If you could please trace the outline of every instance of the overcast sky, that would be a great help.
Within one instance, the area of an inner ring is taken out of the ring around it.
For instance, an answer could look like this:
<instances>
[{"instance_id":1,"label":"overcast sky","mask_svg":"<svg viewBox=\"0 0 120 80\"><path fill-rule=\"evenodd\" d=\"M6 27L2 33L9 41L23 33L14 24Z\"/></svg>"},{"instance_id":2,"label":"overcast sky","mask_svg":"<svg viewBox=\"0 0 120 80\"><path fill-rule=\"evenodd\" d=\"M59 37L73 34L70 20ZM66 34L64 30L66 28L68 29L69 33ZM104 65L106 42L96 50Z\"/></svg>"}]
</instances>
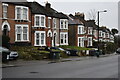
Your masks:
<instances>
[{"instance_id":1,"label":"overcast sky","mask_svg":"<svg viewBox=\"0 0 120 80\"><path fill-rule=\"evenodd\" d=\"M46 1L50 2L52 7L59 12L62 12L66 14L75 14L75 12L80 12L85 14L85 19L89 19L91 17L87 14L92 10L99 11L107 10L107 12L105 13L100 13L100 26L106 26L111 29L114 28L118 28L118 0L35 0L36 1L40 3L41 5L45 5L45 3ZM35 1L33 0L27 0L30 1Z\"/></svg>"}]
</instances>

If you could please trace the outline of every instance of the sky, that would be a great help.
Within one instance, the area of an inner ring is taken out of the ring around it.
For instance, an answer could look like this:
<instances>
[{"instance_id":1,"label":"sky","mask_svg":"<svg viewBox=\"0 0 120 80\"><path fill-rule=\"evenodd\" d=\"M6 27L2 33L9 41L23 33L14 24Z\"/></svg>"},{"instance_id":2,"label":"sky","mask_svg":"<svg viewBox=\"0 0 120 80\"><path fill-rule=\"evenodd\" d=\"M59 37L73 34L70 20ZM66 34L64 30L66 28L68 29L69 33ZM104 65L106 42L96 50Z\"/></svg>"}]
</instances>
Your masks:
<instances>
[{"instance_id":1,"label":"sky","mask_svg":"<svg viewBox=\"0 0 120 80\"><path fill-rule=\"evenodd\" d=\"M40 4L44 6L46 1L49 1L47 2L51 3L52 8L53 8L59 12L63 12L65 14L73 14L74 16L75 12L85 13L83 14L85 14L85 18L86 20L90 19L89 13L92 11L90 10L98 12L96 11L99 11L107 10L107 12L105 13L101 12L100 15L100 26L106 26L111 29L114 28L118 29L118 1L120 0L27 0L30 1L36 1L40 3ZM97 18L97 13L96 16Z\"/></svg>"}]
</instances>

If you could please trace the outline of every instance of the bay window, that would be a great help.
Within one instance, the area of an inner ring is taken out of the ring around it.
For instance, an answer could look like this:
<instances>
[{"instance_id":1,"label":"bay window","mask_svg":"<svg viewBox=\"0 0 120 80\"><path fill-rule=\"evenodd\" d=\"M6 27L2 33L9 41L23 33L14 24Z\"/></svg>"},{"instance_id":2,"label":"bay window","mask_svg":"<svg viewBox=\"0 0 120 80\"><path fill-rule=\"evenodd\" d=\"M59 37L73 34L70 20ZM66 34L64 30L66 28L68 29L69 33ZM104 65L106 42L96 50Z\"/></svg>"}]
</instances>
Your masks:
<instances>
[{"instance_id":1,"label":"bay window","mask_svg":"<svg viewBox=\"0 0 120 80\"><path fill-rule=\"evenodd\" d=\"M80 25L78 27L78 34L84 34L84 26Z\"/></svg>"},{"instance_id":2,"label":"bay window","mask_svg":"<svg viewBox=\"0 0 120 80\"><path fill-rule=\"evenodd\" d=\"M34 26L37 27L45 27L45 16L43 15L35 15L35 18L34 22L35 20Z\"/></svg>"},{"instance_id":3,"label":"bay window","mask_svg":"<svg viewBox=\"0 0 120 80\"><path fill-rule=\"evenodd\" d=\"M68 29L68 20L66 19L60 19L60 29Z\"/></svg>"},{"instance_id":4,"label":"bay window","mask_svg":"<svg viewBox=\"0 0 120 80\"><path fill-rule=\"evenodd\" d=\"M68 45L68 33L66 32L61 32L60 35L60 44L63 45Z\"/></svg>"},{"instance_id":5,"label":"bay window","mask_svg":"<svg viewBox=\"0 0 120 80\"><path fill-rule=\"evenodd\" d=\"M28 34L28 25L16 25L16 41L29 41L28 36L29 32Z\"/></svg>"},{"instance_id":6,"label":"bay window","mask_svg":"<svg viewBox=\"0 0 120 80\"><path fill-rule=\"evenodd\" d=\"M88 37L88 46L92 46L92 37Z\"/></svg>"},{"instance_id":7,"label":"bay window","mask_svg":"<svg viewBox=\"0 0 120 80\"><path fill-rule=\"evenodd\" d=\"M46 38L45 34L46 36L45 31L35 31L35 44L33 45L38 46L46 46L46 42L45 44L46 40L45 38Z\"/></svg>"},{"instance_id":8,"label":"bay window","mask_svg":"<svg viewBox=\"0 0 120 80\"><path fill-rule=\"evenodd\" d=\"M78 46L80 47L84 47L84 37L78 37Z\"/></svg>"}]
</instances>

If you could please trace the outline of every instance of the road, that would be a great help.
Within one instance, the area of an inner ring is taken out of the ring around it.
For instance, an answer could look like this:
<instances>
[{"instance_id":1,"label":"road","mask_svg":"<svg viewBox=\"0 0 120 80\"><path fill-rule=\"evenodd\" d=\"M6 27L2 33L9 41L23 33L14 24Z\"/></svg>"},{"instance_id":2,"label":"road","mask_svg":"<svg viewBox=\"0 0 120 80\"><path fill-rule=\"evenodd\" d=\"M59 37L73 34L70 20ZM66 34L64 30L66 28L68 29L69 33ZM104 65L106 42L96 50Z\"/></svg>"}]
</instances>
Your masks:
<instances>
[{"instance_id":1,"label":"road","mask_svg":"<svg viewBox=\"0 0 120 80\"><path fill-rule=\"evenodd\" d=\"M72 61L56 63L45 64L41 64L37 63L35 65L35 61L33 66L33 64L19 66L17 67L11 67L3 68L3 78L118 78L118 55L114 55L112 56L97 58L93 58L85 60L79 61Z\"/></svg>"}]
</instances>

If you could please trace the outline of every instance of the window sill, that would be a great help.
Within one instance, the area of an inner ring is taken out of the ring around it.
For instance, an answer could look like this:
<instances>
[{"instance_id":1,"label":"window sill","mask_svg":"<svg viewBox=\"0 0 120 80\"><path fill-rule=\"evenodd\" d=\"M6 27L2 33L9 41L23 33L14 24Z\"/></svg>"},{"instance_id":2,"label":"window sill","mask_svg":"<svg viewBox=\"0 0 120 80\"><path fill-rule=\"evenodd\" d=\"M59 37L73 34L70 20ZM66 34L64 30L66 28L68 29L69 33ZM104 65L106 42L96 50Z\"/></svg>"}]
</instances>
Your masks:
<instances>
[{"instance_id":1,"label":"window sill","mask_svg":"<svg viewBox=\"0 0 120 80\"><path fill-rule=\"evenodd\" d=\"M3 18L1 19L5 19L5 20L9 18Z\"/></svg>"},{"instance_id":2,"label":"window sill","mask_svg":"<svg viewBox=\"0 0 120 80\"><path fill-rule=\"evenodd\" d=\"M29 40L23 40L25 41L21 40L23 41L17 41L17 40L14 42L29 42Z\"/></svg>"}]
</instances>

